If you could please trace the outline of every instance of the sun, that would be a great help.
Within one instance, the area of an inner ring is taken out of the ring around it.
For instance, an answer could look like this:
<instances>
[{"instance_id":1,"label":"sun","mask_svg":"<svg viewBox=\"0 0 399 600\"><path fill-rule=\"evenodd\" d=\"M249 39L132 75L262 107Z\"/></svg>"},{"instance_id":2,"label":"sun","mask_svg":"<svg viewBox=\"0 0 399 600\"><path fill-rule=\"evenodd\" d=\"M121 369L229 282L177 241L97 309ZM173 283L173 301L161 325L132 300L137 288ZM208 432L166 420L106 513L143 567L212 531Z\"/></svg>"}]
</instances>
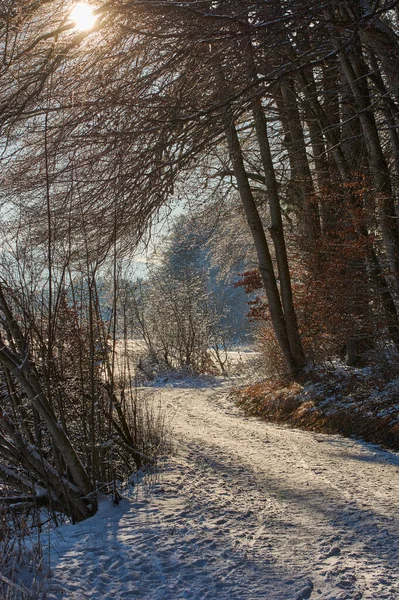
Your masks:
<instances>
[{"instance_id":1,"label":"sun","mask_svg":"<svg viewBox=\"0 0 399 600\"><path fill-rule=\"evenodd\" d=\"M93 13L93 9L87 3L81 2L74 6L70 14L71 20L75 22L75 26L77 30L84 31L90 30L94 25L96 21L96 17Z\"/></svg>"}]
</instances>

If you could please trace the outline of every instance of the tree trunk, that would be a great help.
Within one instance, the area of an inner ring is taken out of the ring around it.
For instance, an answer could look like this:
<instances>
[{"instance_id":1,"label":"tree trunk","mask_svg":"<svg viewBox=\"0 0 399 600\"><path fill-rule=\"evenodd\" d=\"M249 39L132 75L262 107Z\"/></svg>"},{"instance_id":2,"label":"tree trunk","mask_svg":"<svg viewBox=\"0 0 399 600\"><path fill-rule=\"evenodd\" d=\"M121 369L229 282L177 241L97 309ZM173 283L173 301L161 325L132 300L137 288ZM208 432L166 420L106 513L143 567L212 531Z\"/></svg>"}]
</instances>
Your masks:
<instances>
[{"instance_id":1,"label":"tree trunk","mask_svg":"<svg viewBox=\"0 0 399 600\"><path fill-rule=\"evenodd\" d=\"M305 357L300 338L293 298L290 273L286 248L279 196L268 136L266 120L260 98L256 94L252 101L252 109L256 131L265 177L271 222L270 232L274 245L279 277L281 297L290 349L293 357L298 364L304 364Z\"/></svg>"},{"instance_id":2,"label":"tree trunk","mask_svg":"<svg viewBox=\"0 0 399 600\"><path fill-rule=\"evenodd\" d=\"M277 339L286 361L292 375L296 377L304 365L304 356L298 347L291 348L287 329L287 325L280 298L272 260L263 226L249 183L245 168L239 140L231 111L225 111L223 116L230 157L237 182L240 196L254 243L257 254L259 266L268 301L271 319Z\"/></svg>"},{"instance_id":3,"label":"tree trunk","mask_svg":"<svg viewBox=\"0 0 399 600\"><path fill-rule=\"evenodd\" d=\"M291 172L291 186L294 194L298 194L299 201L296 212L299 218L299 228L302 237L310 243L314 242L319 236L321 231L318 207L316 200L314 187L307 156L304 135L296 99L289 87L288 83L283 81L274 95L279 113L279 118L285 131L285 137Z\"/></svg>"},{"instance_id":4,"label":"tree trunk","mask_svg":"<svg viewBox=\"0 0 399 600\"><path fill-rule=\"evenodd\" d=\"M361 57L353 54L348 55L338 39L334 37L334 42L344 75L350 87L357 106L367 154L370 172L375 186L376 209L378 213L382 236L393 281L396 292L399 293L399 231L389 169L383 153L374 116L372 110L366 76L368 72Z\"/></svg>"}]
</instances>

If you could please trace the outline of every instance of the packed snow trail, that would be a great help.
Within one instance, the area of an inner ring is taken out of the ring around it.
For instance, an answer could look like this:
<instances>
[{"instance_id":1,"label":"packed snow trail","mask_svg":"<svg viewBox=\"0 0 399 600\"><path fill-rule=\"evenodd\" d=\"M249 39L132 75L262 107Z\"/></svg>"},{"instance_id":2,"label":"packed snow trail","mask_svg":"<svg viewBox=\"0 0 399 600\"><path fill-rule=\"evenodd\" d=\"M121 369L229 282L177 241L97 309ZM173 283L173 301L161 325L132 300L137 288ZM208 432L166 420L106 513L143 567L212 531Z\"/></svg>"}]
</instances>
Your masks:
<instances>
[{"instance_id":1,"label":"packed snow trail","mask_svg":"<svg viewBox=\"0 0 399 600\"><path fill-rule=\"evenodd\" d=\"M52 533L49 541L52 574L48 599L95 600L127 599L158 600L320 600L399 599L399 456L370 445L347 439L285 428L244 417L227 397L228 381L199 379L163 385L154 392L171 417L175 453L161 463L159 472L137 486L134 493L115 507L105 503L94 517L76 526L63 527Z\"/></svg>"}]
</instances>

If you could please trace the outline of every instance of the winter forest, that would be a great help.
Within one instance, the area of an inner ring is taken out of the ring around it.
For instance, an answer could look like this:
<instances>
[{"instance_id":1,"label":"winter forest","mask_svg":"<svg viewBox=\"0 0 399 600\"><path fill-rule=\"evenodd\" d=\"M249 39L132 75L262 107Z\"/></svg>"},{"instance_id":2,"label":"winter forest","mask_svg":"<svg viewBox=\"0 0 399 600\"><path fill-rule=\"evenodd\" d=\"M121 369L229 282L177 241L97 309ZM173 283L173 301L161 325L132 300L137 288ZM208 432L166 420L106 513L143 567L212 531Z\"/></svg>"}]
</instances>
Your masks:
<instances>
[{"instance_id":1,"label":"winter forest","mask_svg":"<svg viewBox=\"0 0 399 600\"><path fill-rule=\"evenodd\" d=\"M399 0L111 0L76 4L70 0L0 0L0 600L140 598L144 600L321 600L398 599L399 393Z\"/></svg>"}]
</instances>

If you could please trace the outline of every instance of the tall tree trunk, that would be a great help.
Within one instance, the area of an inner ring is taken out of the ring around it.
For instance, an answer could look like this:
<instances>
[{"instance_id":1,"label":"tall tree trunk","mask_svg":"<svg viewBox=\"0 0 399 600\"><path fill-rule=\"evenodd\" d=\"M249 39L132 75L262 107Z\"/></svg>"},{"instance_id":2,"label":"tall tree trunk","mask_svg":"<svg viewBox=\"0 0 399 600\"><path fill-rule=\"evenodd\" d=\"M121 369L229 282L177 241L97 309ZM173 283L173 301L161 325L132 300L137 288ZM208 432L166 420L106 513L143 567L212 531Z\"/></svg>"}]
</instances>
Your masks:
<instances>
[{"instance_id":1,"label":"tall tree trunk","mask_svg":"<svg viewBox=\"0 0 399 600\"><path fill-rule=\"evenodd\" d=\"M305 357L300 338L293 298L290 273L282 219L280 201L268 136L266 120L259 95L255 95L252 100L252 109L256 131L265 177L271 222L270 232L274 245L280 284L280 290L282 303L291 353L298 364L304 363Z\"/></svg>"},{"instance_id":2,"label":"tall tree trunk","mask_svg":"<svg viewBox=\"0 0 399 600\"><path fill-rule=\"evenodd\" d=\"M311 110L307 110L305 117L309 132L312 150L314 164L315 178L317 186L317 193L319 200L319 207L321 222L321 229L323 234L335 228L336 224L337 208L331 197L332 185L330 170L331 166L327 158L327 150L322 131L317 120L313 115Z\"/></svg>"},{"instance_id":3,"label":"tall tree trunk","mask_svg":"<svg viewBox=\"0 0 399 600\"><path fill-rule=\"evenodd\" d=\"M291 90L288 82L283 81L276 90L274 95L279 113L279 117L285 132L285 137L291 172L291 186L292 192L299 200L296 212L299 218L299 228L304 239L311 243L319 237L321 231L320 224L320 219L313 182L309 166L303 129L295 96Z\"/></svg>"},{"instance_id":4,"label":"tall tree trunk","mask_svg":"<svg viewBox=\"0 0 399 600\"><path fill-rule=\"evenodd\" d=\"M280 288L280 293L291 353L299 365L305 362L305 356L300 338L296 313L294 305L289 265L283 225L280 200L273 159L270 145L266 117L257 85L251 97L251 106L257 140L260 152L267 193L271 224L270 231L275 251ZM256 84L258 80L258 75L254 58L254 49L249 38L243 53L245 62L244 68L249 77L251 84Z\"/></svg>"},{"instance_id":5,"label":"tall tree trunk","mask_svg":"<svg viewBox=\"0 0 399 600\"><path fill-rule=\"evenodd\" d=\"M257 254L260 271L267 296L271 319L277 339L286 361L292 375L296 376L304 366L305 358L300 346L291 347L287 329L287 325L281 302L272 260L263 226L251 189L246 172L240 144L231 110L224 112L223 117L230 157L237 182L241 200L252 236Z\"/></svg>"},{"instance_id":6,"label":"tall tree trunk","mask_svg":"<svg viewBox=\"0 0 399 600\"><path fill-rule=\"evenodd\" d=\"M354 97L357 107L367 153L370 172L375 186L375 199L383 241L395 289L399 294L399 231L389 169L382 149L374 116L371 106L370 97L366 76L368 71L361 56L347 53L340 41L335 35L334 42L343 72Z\"/></svg>"}]
</instances>

